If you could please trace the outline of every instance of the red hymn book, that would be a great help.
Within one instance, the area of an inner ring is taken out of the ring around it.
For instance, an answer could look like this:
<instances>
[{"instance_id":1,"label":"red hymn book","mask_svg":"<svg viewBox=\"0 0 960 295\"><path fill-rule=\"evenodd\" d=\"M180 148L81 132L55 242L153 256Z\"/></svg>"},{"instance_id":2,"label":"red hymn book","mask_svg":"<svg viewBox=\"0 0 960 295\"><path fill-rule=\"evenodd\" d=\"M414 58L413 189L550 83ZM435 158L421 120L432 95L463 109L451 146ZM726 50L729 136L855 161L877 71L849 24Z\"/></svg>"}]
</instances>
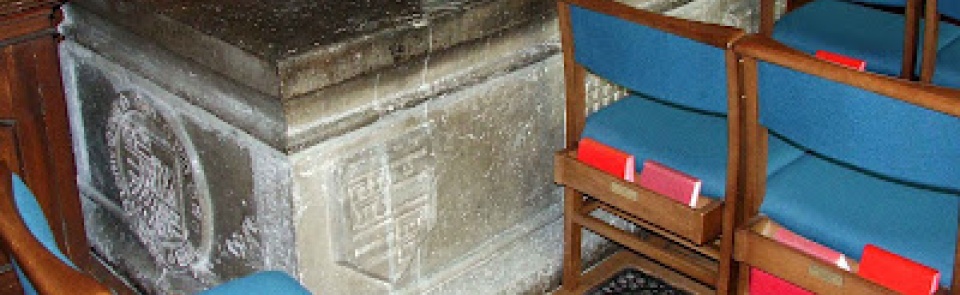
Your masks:
<instances>
[{"instance_id":1,"label":"red hymn book","mask_svg":"<svg viewBox=\"0 0 960 295\"><path fill-rule=\"evenodd\" d=\"M633 182L635 173L635 157L629 154L589 138L580 139L577 155L578 160L592 167L621 178L628 181Z\"/></svg>"},{"instance_id":2,"label":"red hymn book","mask_svg":"<svg viewBox=\"0 0 960 295\"><path fill-rule=\"evenodd\" d=\"M701 181L696 178L657 162L650 160L646 160L643 164L643 169L641 170L639 184L643 187L662 195L666 196L681 203L689 205L691 207L696 207L701 187Z\"/></svg>"},{"instance_id":3,"label":"red hymn book","mask_svg":"<svg viewBox=\"0 0 960 295\"><path fill-rule=\"evenodd\" d=\"M780 227L773 234L774 239L779 242L824 261L829 262L849 272L850 268L846 260L845 256L839 252L817 243L795 233L785 228Z\"/></svg>"},{"instance_id":4,"label":"red hymn book","mask_svg":"<svg viewBox=\"0 0 960 295\"><path fill-rule=\"evenodd\" d=\"M793 232L788 229L778 225L772 225L764 230L764 234L785 245L815 257L823 261L832 263L837 266L845 270L851 270L844 254L817 243ZM751 269L749 284L750 295L772 294L783 294L812 295L813 293L780 278L764 272L758 269Z\"/></svg>"},{"instance_id":5,"label":"red hymn book","mask_svg":"<svg viewBox=\"0 0 960 295\"><path fill-rule=\"evenodd\" d=\"M865 71L866 62L862 60L823 50L818 50L814 55L822 60L828 61L860 71Z\"/></svg>"},{"instance_id":6,"label":"red hymn book","mask_svg":"<svg viewBox=\"0 0 960 295\"><path fill-rule=\"evenodd\" d=\"M908 295L930 295L938 290L940 276L939 271L873 245L868 244L864 249L858 271L858 275L892 290Z\"/></svg>"},{"instance_id":7,"label":"red hymn book","mask_svg":"<svg viewBox=\"0 0 960 295\"><path fill-rule=\"evenodd\" d=\"M749 295L814 295L814 293L797 286L768 273L756 268L750 268L749 287Z\"/></svg>"}]
</instances>

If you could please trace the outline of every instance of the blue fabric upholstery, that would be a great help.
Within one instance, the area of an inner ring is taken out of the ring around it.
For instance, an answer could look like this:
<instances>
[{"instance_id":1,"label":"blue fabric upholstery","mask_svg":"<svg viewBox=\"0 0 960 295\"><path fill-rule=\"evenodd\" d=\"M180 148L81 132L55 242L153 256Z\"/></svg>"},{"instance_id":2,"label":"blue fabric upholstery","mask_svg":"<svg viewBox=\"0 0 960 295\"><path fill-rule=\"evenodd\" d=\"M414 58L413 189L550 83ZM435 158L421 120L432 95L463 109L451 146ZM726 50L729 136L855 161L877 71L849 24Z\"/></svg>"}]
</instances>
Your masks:
<instances>
[{"instance_id":1,"label":"blue fabric upholstery","mask_svg":"<svg viewBox=\"0 0 960 295\"><path fill-rule=\"evenodd\" d=\"M857 88L769 64L763 62L759 67L760 121L771 130L818 153L870 171L901 180L960 192L960 149L954 147L960 146L960 119L896 100Z\"/></svg>"},{"instance_id":2,"label":"blue fabric upholstery","mask_svg":"<svg viewBox=\"0 0 960 295\"><path fill-rule=\"evenodd\" d=\"M956 20L960 20L960 1L952 0L944 0L942 1L938 1L938 12L943 15L950 17Z\"/></svg>"},{"instance_id":3,"label":"blue fabric upholstery","mask_svg":"<svg viewBox=\"0 0 960 295\"><path fill-rule=\"evenodd\" d=\"M306 295L312 294L302 286L294 279L285 273L278 271L264 271L253 274L249 276L233 280L226 283L200 293L202 295L248 295L274 294L291 295L303 294Z\"/></svg>"},{"instance_id":4,"label":"blue fabric upholstery","mask_svg":"<svg viewBox=\"0 0 960 295\"><path fill-rule=\"evenodd\" d=\"M762 213L795 232L859 260L864 244L872 243L939 270L943 276L941 282L948 285L951 280L957 232L958 208L960 200L958 195L942 193L884 180L812 155L806 155L768 178L765 198L761 208Z\"/></svg>"},{"instance_id":5,"label":"blue fabric upholstery","mask_svg":"<svg viewBox=\"0 0 960 295\"><path fill-rule=\"evenodd\" d=\"M877 5L885 6L890 7L902 7L906 6L906 0L851 0L851 1L859 3Z\"/></svg>"},{"instance_id":6,"label":"blue fabric upholstery","mask_svg":"<svg viewBox=\"0 0 960 295\"><path fill-rule=\"evenodd\" d=\"M76 267L61 251L57 245L54 235L40 206L32 192L18 175L12 173L12 184L14 201L21 217L28 229L46 249L66 264L76 269ZM24 291L24 294L31 295L37 294L36 290L21 270L17 266L16 271Z\"/></svg>"},{"instance_id":7,"label":"blue fabric upholstery","mask_svg":"<svg viewBox=\"0 0 960 295\"><path fill-rule=\"evenodd\" d=\"M636 92L697 109L723 114L727 112L725 53L722 49L614 17L571 5L571 18L576 60L593 73Z\"/></svg>"},{"instance_id":8,"label":"blue fabric upholstery","mask_svg":"<svg viewBox=\"0 0 960 295\"><path fill-rule=\"evenodd\" d=\"M727 118L681 108L636 95L627 97L604 108L588 117L582 136L591 138L629 153L635 155L639 172L645 159L652 159L699 178L703 181L702 192L705 196L723 198L725 194L727 159ZM802 152L778 139L774 138L770 140L771 172L799 157Z\"/></svg>"},{"instance_id":9,"label":"blue fabric upholstery","mask_svg":"<svg viewBox=\"0 0 960 295\"><path fill-rule=\"evenodd\" d=\"M938 51L935 71L932 82L933 84L955 88L960 88L960 39L959 39L952 42Z\"/></svg>"},{"instance_id":10,"label":"blue fabric upholstery","mask_svg":"<svg viewBox=\"0 0 960 295\"><path fill-rule=\"evenodd\" d=\"M905 20L903 15L883 11L839 0L818 0L807 4L785 15L775 24L773 38L789 46L811 54L819 50L830 51L866 61L867 71L893 76L900 75L902 65L903 47L903 36ZM938 46L943 46L960 36L960 29L952 25L941 25Z\"/></svg>"}]
</instances>

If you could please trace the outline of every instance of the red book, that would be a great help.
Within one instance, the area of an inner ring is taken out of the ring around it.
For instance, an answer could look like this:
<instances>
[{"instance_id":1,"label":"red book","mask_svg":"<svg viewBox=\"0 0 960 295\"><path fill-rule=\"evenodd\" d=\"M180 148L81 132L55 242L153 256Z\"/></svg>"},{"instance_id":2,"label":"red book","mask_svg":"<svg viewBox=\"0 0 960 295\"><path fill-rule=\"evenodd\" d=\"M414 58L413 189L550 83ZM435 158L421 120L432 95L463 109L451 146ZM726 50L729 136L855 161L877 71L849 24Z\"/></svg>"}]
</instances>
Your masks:
<instances>
[{"instance_id":1,"label":"red book","mask_svg":"<svg viewBox=\"0 0 960 295\"><path fill-rule=\"evenodd\" d=\"M814 295L814 293L799 287L778 277L775 276L756 268L751 268L749 280L749 295Z\"/></svg>"},{"instance_id":2,"label":"red book","mask_svg":"<svg viewBox=\"0 0 960 295\"><path fill-rule=\"evenodd\" d=\"M845 270L851 270L844 255L839 252L817 243L795 233L783 227L778 227L773 234L773 238L779 242L824 261L831 263Z\"/></svg>"},{"instance_id":3,"label":"red book","mask_svg":"<svg viewBox=\"0 0 960 295\"><path fill-rule=\"evenodd\" d=\"M938 290L940 275L939 271L873 245L868 244L864 249L859 268L858 274L863 277L873 282L906 295L930 295Z\"/></svg>"},{"instance_id":4,"label":"red book","mask_svg":"<svg viewBox=\"0 0 960 295\"><path fill-rule=\"evenodd\" d=\"M589 138L580 139L577 155L578 160L592 167L629 181L633 182L635 177L635 157L632 155L611 147Z\"/></svg>"},{"instance_id":5,"label":"red book","mask_svg":"<svg viewBox=\"0 0 960 295\"><path fill-rule=\"evenodd\" d=\"M815 54L816 57L821 59L827 61L854 69L860 71L865 71L866 62L862 60L823 50L818 50Z\"/></svg>"},{"instance_id":6,"label":"red book","mask_svg":"<svg viewBox=\"0 0 960 295\"><path fill-rule=\"evenodd\" d=\"M639 184L644 187L659 194L663 195L682 203L687 204L691 207L696 207L701 187L701 181L696 178L657 162L649 160L643 162L643 169L641 170Z\"/></svg>"}]
</instances>

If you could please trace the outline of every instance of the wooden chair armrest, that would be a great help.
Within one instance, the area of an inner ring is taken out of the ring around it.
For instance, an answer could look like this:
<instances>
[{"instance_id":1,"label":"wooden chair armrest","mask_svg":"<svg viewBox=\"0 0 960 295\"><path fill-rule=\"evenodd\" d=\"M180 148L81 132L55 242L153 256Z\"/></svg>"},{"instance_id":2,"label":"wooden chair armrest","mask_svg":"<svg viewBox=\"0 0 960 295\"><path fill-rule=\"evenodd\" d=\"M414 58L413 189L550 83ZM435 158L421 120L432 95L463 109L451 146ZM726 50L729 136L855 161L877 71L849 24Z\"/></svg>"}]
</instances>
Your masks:
<instances>
[{"instance_id":1,"label":"wooden chair armrest","mask_svg":"<svg viewBox=\"0 0 960 295\"><path fill-rule=\"evenodd\" d=\"M73 268L63 262L44 247L33 235L26 226L20 215L13 198L13 191L10 170L0 162L0 237L6 250L12 253L17 263L40 294L111 294L109 290L92 277Z\"/></svg>"}]
</instances>

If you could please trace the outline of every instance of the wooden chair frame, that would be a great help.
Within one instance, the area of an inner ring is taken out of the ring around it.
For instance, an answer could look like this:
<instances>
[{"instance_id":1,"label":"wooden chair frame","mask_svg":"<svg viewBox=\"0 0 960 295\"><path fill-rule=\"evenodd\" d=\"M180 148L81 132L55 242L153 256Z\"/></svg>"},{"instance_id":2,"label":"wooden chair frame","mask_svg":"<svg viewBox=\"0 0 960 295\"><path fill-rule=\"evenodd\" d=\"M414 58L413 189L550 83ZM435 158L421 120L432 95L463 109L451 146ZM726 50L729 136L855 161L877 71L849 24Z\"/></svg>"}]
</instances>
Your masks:
<instances>
[{"instance_id":1,"label":"wooden chair frame","mask_svg":"<svg viewBox=\"0 0 960 295\"><path fill-rule=\"evenodd\" d=\"M13 199L13 192L10 169L4 164L0 163L0 239L5 250L12 254L23 271L40 294L111 294L110 290L103 286L91 276L80 271L74 269L46 250L28 229L21 218Z\"/></svg>"},{"instance_id":2,"label":"wooden chair frame","mask_svg":"<svg viewBox=\"0 0 960 295\"><path fill-rule=\"evenodd\" d=\"M918 38L920 35L919 29L921 8L924 0L908 0L903 12L905 19L905 25L902 62L901 73L900 77L909 80L913 80L917 78L915 74L916 60L918 56ZM774 26L776 19L776 0L760 0L760 23L759 34L766 36L772 36ZM815 0L787 0L787 5L785 14L795 9Z\"/></svg>"},{"instance_id":3,"label":"wooden chair frame","mask_svg":"<svg viewBox=\"0 0 960 295\"><path fill-rule=\"evenodd\" d=\"M759 60L811 74L827 79L855 86L912 104L960 118L960 90L926 85L876 74L859 72L819 60L764 36L754 35L740 39L734 47L734 51L740 56L743 69L743 84L744 154L746 158L744 164L743 210L754 219L737 230L735 257L740 264L739 285L741 294L745 294L750 266L756 266L776 276L783 278L818 294L897 294L892 291L863 279L858 276L776 242L760 233L756 227L766 221L758 215L760 205L763 201L766 178L766 144L767 131L759 122L757 68ZM951 286L952 294L960 294L960 275L955 275ZM960 263L954 261L954 274L960 274ZM959 246L955 258L960 257Z\"/></svg>"},{"instance_id":4,"label":"wooden chair frame","mask_svg":"<svg viewBox=\"0 0 960 295\"><path fill-rule=\"evenodd\" d=\"M924 38L922 54L922 61L920 77L920 81L927 83L931 83L935 70L937 55L937 43L939 32L939 26L940 16L937 7L937 0L925 0L924 19L928 20L924 28Z\"/></svg>"},{"instance_id":5,"label":"wooden chair frame","mask_svg":"<svg viewBox=\"0 0 960 295\"><path fill-rule=\"evenodd\" d=\"M739 169L740 148L739 123L728 124L728 159L726 196L724 202L713 201L704 207L691 208L650 191L587 166L576 160L575 153L585 122L586 101L585 78L588 71L575 60L569 6L574 5L617 17L639 24L682 36L726 50L728 85L729 122L739 122L739 74L735 56L728 48L745 33L733 28L673 18L637 9L614 1L602 0L560 0L559 8L566 91L566 150L556 153L555 180L564 187L564 260L561 292L580 289L583 266L581 254L582 229L588 229L672 268L702 283L715 288L720 295L731 289L732 276L735 272L732 263L734 220L738 219ZM616 228L589 215L598 208L623 218L656 234L644 238Z\"/></svg>"}]
</instances>

